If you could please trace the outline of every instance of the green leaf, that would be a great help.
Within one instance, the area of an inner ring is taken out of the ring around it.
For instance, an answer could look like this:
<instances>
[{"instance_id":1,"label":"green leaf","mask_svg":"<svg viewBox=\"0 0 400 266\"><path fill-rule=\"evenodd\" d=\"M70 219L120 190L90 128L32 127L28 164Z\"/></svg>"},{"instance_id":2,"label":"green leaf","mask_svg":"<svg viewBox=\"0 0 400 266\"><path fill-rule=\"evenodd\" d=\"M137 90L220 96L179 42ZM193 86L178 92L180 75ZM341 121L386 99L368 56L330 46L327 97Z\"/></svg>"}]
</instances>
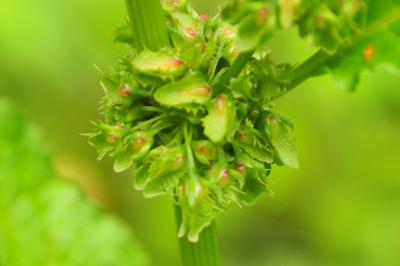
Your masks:
<instances>
[{"instance_id":1,"label":"green leaf","mask_svg":"<svg viewBox=\"0 0 400 266\"><path fill-rule=\"evenodd\" d=\"M179 108L180 107L186 106L191 104L204 105L209 101L212 91L211 87L207 83L204 79L196 75L188 76L176 82L170 83L162 87L157 90L154 96L157 102L161 104L166 106Z\"/></svg>"},{"instance_id":2,"label":"green leaf","mask_svg":"<svg viewBox=\"0 0 400 266\"><path fill-rule=\"evenodd\" d=\"M134 161L142 158L148 153L152 146L154 142L153 134L151 132L147 131L138 131L134 133L129 137L130 141L128 143L128 148L125 150L133 152L132 153Z\"/></svg>"},{"instance_id":3,"label":"green leaf","mask_svg":"<svg viewBox=\"0 0 400 266\"><path fill-rule=\"evenodd\" d=\"M115 172L117 172L117 173L125 171L127 169L132 166L133 162L133 156L130 154L126 152L120 152L114 156L114 160L115 159L113 167Z\"/></svg>"},{"instance_id":4,"label":"green leaf","mask_svg":"<svg viewBox=\"0 0 400 266\"><path fill-rule=\"evenodd\" d=\"M341 52L333 59L329 63L329 67L335 81L340 88L347 90L353 91L359 82L360 74L364 69L372 69L376 66L383 63L390 63L400 68L400 46L397 44L400 43L400 37L397 31L397 26L400 21L400 6L393 1L385 0L383 1L371 1L368 10L366 27L360 34L356 36L351 46Z\"/></svg>"},{"instance_id":5,"label":"green leaf","mask_svg":"<svg viewBox=\"0 0 400 266\"><path fill-rule=\"evenodd\" d=\"M254 204L257 199L261 194L266 192L267 191L266 186L266 184L261 177L258 176L255 170L251 169L249 169L247 174L246 176L245 183L242 189L243 193L239 194L239 198L244 204L249 205Z\"/></svg>"},{"instance_id":6,"label":"green leaf","mask_svg":"<svg viewBox=\"0 0 400 266\"><path fill-rule=\"evenodd\" d=\"M249 144L245 144L241 143L240 146L248 155L261 162L269 163L270 165L274 161L272 153L264 146L257 146Z\"/></svg>"},{"instance_id":7,"label":"green leaf","mask_svg":"<svg viewBox=\"0 0 400 266\"><path fill-rule=\"evenodd\" d=\"M236 115L236 108L233 100L231 96L226 94L221 94L214 99L208 109L208 115L203 119L204 133L212 142L217 143L231 140L239 126Z\"/></svg>"},{"instance_id":8,"label":"green leaf","mask_svg":"<svg viewBox=\"0 0 400 266\"><path fill-rule=\"evenodd\" d=\"M79 190L71 183L58 178L51 166L51 158L35 130L26 127L20 117L14 113L8 103L0 98L0 247L0 265L29 266L57 265L61 266L80 265L147 265L145 255L133 238L128 228L121 223L116 217L104 213L87 201Z\"/></svg>"},{"instance_id":9,"label":"green leaf","mask_svg":"<svg viewBox=\"0 0 400 266\"><path fill-rule=\"evenodd\" d=\"M285 120L271 113L270 113L264 117L264 131L268 139L272 145L278 156L281 162L286 165L293 168L298 168L298 162L295 141L295 139L292 134L292 126Z\"/></svg>"}]
</instances>

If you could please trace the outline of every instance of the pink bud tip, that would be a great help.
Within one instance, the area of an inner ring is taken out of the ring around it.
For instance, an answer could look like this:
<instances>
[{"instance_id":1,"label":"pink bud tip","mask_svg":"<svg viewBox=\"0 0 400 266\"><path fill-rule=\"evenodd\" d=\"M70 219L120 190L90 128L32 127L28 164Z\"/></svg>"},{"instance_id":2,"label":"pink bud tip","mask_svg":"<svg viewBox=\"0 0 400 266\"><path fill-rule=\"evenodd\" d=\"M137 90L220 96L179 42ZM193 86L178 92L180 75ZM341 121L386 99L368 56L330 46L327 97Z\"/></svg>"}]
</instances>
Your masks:
<instances>
[{"instance_id":1,"label":"pink bud tip","mask_svg":"<svg viewBox=\"0 0 400 266\"><path fill-rule=\"evenodd\" d=\"M128 97L131 96L131 90L126 86L121 86L119 89L119 91L120 95L124 97Z\"/></svg>"},{"instance_id":2,"label":"pink bud tip","mask_svg":"<svg viewBox=\"0 0 400 266\"><path fill-rule=\"evenodd\" d=\"M201 21L203 22L207 22L209 19L208 15L204 14L203 14L199 16Z\"/></svg>"}]
</instances>

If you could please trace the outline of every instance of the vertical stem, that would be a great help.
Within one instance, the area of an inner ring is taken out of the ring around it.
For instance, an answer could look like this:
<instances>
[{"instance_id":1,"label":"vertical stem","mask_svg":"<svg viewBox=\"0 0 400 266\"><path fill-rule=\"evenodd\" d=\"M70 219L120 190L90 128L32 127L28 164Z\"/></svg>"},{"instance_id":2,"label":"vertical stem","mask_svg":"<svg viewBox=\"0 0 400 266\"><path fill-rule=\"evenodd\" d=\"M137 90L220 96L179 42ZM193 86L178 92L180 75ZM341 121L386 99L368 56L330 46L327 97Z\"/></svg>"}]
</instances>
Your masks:
<instances>
[{"instance_id":1,"label":"vertical stem","mask_svg":"<svg viewBox=\"0 0 400 266\"><path fill-rule=\"evenodd\" d=\"M214 220L211 225L207 227L203 230L197 243L192 243L185 237L179 238L179 247L181 252L182 266L220 266L219 248L217 239L217 235L216 224ZM181 211L179 207L175 205L175 212L177 224L179 226L181 219Z\"/></svg>"},{"instance_id":2,"label":"vertical stem","mask_svg":"<svg viewBox=\"0 0 400 266\"><path fill-rule=\"evenodd\" d=\"M146 48L155 51L159 50L163 47L170 46L170 42L168 36L167 29L163 21L163 11L161 7L160 0L126 0L126 4L134 35L136 48L139 51ZM185 236L179 239L179 244L182 260L182 266L220 266L219 252L215 220L209 227L205 228L201 234L197 243L190 243ZM175 209L177 227L181 222L181 210L178 205L174 205Z\"/></svg>"},{"instance_id":3,"label":"vertical stem","mask_svg":"<svg viewBox=\"0 0 400 266\"><path fill-rule=\"evenodd\" d=\"M134 35L136 47L139 51L146 48L151 50L156 51L166 46L170 45L166 27L163 20L163 11L161 5L160 0L126 0L126 4L130 20Z\"/></svg>"}]
</instances>

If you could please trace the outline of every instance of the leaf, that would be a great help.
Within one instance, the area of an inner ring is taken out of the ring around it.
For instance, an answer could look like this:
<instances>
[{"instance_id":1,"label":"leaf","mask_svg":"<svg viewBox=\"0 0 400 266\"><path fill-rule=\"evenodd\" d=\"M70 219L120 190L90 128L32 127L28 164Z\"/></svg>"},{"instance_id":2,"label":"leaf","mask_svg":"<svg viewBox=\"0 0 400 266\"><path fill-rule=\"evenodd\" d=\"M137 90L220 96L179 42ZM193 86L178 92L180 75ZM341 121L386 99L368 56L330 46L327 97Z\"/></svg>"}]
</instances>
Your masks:
<instances>
[{"instance_id":1,"label":"leaf","mask_svg":"<svg viewBox=\"0 0 400 266\"><path fill-rule=\"evenodd\" d=\"M213 143L218 143L231 140L235 133L239 125L236 116L236 108L232 97L226 94L221 94L215 98L208 109L208 115L203 119L204 133Z\"/></svg>"},{"instance_id":2,"label":"leaf","mask_svg":"<svg viewBox=\"0 0 400 266\"><path fill-rule=\"evenodd\" d=\"M154 142L153 134L149 131L138 131L136 132L135 132L129 137L130 141L128 142L128 146L127 151L131 151L134 160L137 160L143 158L150 150Z\"/></svg>"},{"instance_id":3,"label":"leaf","mask_svg":"<svg viewBox=\"0 0 400 266\"><path fill-rule=\"evenodd\" d=\"M186 106L191 104L204 105L209 101L211 96L212 90L211 88L204 79L196 75L186 77L176 82L170 83L162 87L157 90L154 96L157 102L161 104L166 106L180 108L178 107Z\"/></svg>"},{"instance_id":4,"label":"leaf","mask_svg":"<svg viewBox=\"0 0 400 266\"><path fill-rule=\"evenodd\" d=\"M240 199L244 204L249 205L254 204L257 198L263 193L267 191L266 187L266 183L258 176L257 175L256 171L252 169L248 169L248 173L246 176L245 183L242 189L243 193L239 194Z\"/></svg>"},{"instance_id":5,"label":"leaf","mask_svg":"<svg viewBox=\"0 0 400 266\"><path fill-rule=\"evenodd\" d=\"M271 152L265 147L255 146L256 145L245 144L241 143L240 146L248 155L261 162L269 163L269 164L273 163L273 156Z\"/></svg>"},{"instance_id":6,"label":"leaf","mask_svg":"<svg viewBox=\"0 0 400 266\"><path fill-rule=\"evenodd\" d=\"M261 132L254 128L244 126L239 130L237 135L236 140L233 146L237 157L243 159L243 155L241 151L242 150L248 155L252 158L261 162L270 164L274 162L273 154L270 148L262 139L262 135ZM240 146L241 150L238 150Z\"/></svg>"},{"instance_id":7,"label":"leaf","mask_svg":"<svg viewBox=\"0 0 400 266\"><path fill-rule=\"evenodd\" d=\"M333 76L334 80L341 89L354 91L359 81L360 73L365 69L372 69L376 66L383 63L390 63L400 68L400 46L397 44L400 43L400 37L398 33L396 25L400 22L400 8L399 4L389 0L382 1L370 1L366 27L360 34L356 36L351 46L340 53L329 63L329 67Z\"/></svg>"},{"instance_id":8,"label":"leaf","mask_svg":"<svg viewBox=\"0 0 400 266\"><path fill-rule=\"evenodd\" d=\"M114 156L115 161L114 162L113 168L116 173L117 171L117 173L125 171L127 169L132 166L133 162L133 156L130 154L126 152L121 152Z\"/></svg>"},{"instance_id":9,"label":"leaf","mask_svg":"<svg viewBox=\"0 0 400 266\"><path fill-rule=\"evenodd\" d=\"M29 266L57 265L61 266L80 265L147 265L144 253L133 239L129 229L113 216L105 214L88 202L74 185L57 177L51 166L51 159L43 144L35 131L25 126L22 119L14 113L8 103L0 98L0 247L0 265Z\"/></svg>"},{"instance_id":10,"label":"leaf","mask_svg":"<svg viewBox=\"0 0 400 266\"><path fill-rule=\"evenodd\" d=\"M295 141L294 137L292 135L292 126L288 122L281 118L271 113L264 117L264 131L268 139L271 143L277 154L281 162L286 165L293 168L298 168L298 162Z\"/></svg>"}]
</instances>

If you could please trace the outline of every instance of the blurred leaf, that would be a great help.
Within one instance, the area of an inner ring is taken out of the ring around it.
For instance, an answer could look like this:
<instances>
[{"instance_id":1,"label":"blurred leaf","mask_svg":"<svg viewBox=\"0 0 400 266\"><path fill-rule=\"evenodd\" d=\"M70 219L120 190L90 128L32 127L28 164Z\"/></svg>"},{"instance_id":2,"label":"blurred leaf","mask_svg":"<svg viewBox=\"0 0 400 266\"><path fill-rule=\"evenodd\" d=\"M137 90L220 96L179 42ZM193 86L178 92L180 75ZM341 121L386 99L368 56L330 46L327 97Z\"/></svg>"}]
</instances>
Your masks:
<instances>
[{"instance_id":1,"label":"blurred leaf","mask_svg":"<svg viewBox=\"0 0 400 266\"><path fill-rule=\"evenodd\" d=\"M400 46L398 45L400 41L400 37L398 33L398 24L400 21L400 5L398 1L385 0L381 1L370 1L367 15L366 26L362 33L356 36L352 45L341 53L329 64L336 83L342 88L346 90L354 90L359 82L360 72L365 69L372 69L377 65L383 63L390 63L400 68Z\"/></svg>"},{"instance_id":2,"label":"blurred leaf","mask_svg":"<svg viewBox=\"0 0 400 266\"><path fill-rule=\"evenodd\" d=\"M145 256L130 234L127 228L112 216L106 215L85 200L77 188L68 182L58 179L51 167L50 157L44 148L39 138L32 129L25 127L21 118L14 113L7 102L0 99L0 247L0 265L21 266L27 265L32 266L57 265L61 266L74 265L146 265Z\"/></svg>"},{"instance_id":3,"label":"blurred leaf","mask_svg":"<svg viewBox=\"0 0 400 266\"><path fill-rule=\"evenodd\" d=\"M295 141L295 139L292 134L292 125L287 121L282 118L275 115L271 113L266 116L264 123L266 136L269 140L276 151L281 162L289 167L298 168L298 162Z\"/></svg>"}]
</instances>

